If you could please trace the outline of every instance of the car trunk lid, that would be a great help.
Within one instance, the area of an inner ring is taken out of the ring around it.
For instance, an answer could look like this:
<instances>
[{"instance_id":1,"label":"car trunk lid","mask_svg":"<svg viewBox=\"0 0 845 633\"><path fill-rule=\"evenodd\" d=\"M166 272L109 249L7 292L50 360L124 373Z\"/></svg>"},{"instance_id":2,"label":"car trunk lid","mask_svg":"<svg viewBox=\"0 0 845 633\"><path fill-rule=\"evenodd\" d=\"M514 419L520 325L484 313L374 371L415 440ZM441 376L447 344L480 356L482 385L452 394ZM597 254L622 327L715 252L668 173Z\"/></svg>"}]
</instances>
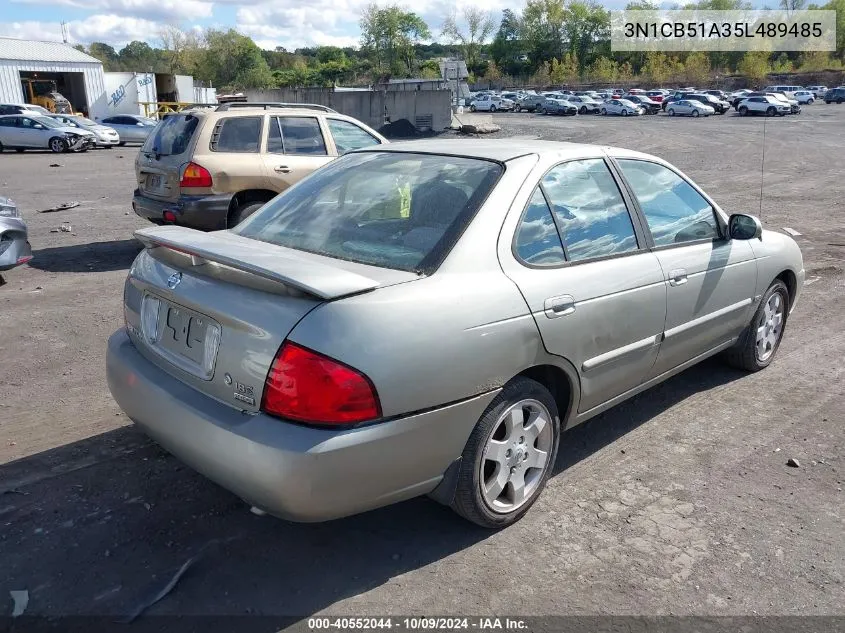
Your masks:
<instances>
[{"instance_id":1,"label":"car trunk lid","mask_svg":"<svg viewBox=\"0 0 845 633\"><path fill-rule=\"evenodd\" d=\"M205 233L182 227L169 226L139 230L135 235L147 248L138 257L125 284L125 317L130 337L146 358L188 385L229 405L250 412L259 411L266 375L282 342L301 319L322 303L419 278L415 274L337 260L245 238L225 231Z\"/></svg>"}]
</instances>

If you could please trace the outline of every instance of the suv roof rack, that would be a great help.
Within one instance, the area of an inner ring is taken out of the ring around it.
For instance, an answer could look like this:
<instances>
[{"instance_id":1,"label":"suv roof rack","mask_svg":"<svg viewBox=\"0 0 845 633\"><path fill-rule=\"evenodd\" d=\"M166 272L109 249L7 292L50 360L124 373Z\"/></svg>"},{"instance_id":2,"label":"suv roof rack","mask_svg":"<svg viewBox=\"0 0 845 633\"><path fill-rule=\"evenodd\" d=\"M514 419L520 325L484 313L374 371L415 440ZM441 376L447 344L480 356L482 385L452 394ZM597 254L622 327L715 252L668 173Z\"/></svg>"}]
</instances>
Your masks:
<instances>
[{"instance_id":1,"label":"suv roof rack","mask_svg":"<svg viewBox=\"0 0 845 633\"><path fill-rule=\"evenodd\" d=\"M307 103L292 103L270 102L231 102L221 104L216 108L215 112L223 112L235 108L260 108L266 110L273 108L296 108L317 110L329 113L335 113L337 112L333 109L323 105Z\"/></svg>"}]
</instances>

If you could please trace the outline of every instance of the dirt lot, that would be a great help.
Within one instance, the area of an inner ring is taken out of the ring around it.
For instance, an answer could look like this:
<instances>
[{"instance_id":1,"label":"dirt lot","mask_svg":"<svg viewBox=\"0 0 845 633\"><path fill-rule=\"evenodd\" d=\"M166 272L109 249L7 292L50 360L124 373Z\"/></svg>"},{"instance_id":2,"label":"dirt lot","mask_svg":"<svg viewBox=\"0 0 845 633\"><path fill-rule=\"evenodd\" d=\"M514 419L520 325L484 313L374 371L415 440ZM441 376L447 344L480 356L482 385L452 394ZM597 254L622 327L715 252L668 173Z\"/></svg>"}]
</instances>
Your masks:
<instances>
[{"instance_id":1,"label":"dirt lot","mask_svg":"<svg viewBox=\"0 0 845 633\"><path fill-rule=\"evenodd\" d=\"M418 500L325 525L298 525L252 515L241 501L180 464L133 429L111 399L103 376L106 337L121 324L122 281L138 248L130 234L144 224L130 212L135 149L99 150L82 155L4 154L0 157L0 194L16 198L29 224L35 259L30 266L6 274L0 302L0 613L11 612L10 590L29 590L28 614L128 614L164 586L187 559L203 552L175 589L147 614L262 614L303 616L318 612L357 614L845 614L845 460L845 430L843 258L845 251L845 106L810 105L801 116L766 121L766 160L762 214L766 227L799 230L809 280L789 325L776 362L760 374L744 375L711 360L564 435L555 476L536 506L519 524L499 533L482 532L431 501ZM632 120L584 116L568 119L512 114L493 117L505 129L499 134L618 145L657 154L675 163L731 210L758 213L763 120L728 116L698 120L651 117ZM74 210L42 214L35 211L72 199L82 203ZM73 232L50 232L68 221ZM787 458L799 459L800 468L786 467Z\"/></svg>"}]
</instances>

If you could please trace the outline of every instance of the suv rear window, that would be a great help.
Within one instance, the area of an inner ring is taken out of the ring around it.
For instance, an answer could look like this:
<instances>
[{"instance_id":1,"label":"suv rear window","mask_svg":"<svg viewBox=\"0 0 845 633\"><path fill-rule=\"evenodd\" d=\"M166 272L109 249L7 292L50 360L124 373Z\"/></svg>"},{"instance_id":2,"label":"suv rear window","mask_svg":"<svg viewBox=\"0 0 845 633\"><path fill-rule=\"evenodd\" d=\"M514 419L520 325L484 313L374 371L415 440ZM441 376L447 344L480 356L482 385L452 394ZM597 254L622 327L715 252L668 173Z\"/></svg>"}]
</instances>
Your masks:
<instances>
[{"instance_id":1,"label":"suv rear window","mask_svg":"<svg viewBox=\"0 0 845 633\"><path fill-rule=\"evenodd\" d=\"M160 156L179 155L183 154L188 148L199 121L198 117L191 115L177 115L169 116L159 123L144 143L143 151L152 152Z\"/></svg>"},{"instance_id":2,"label":"suv rear window","mask_svg":"<svg viewBox=\"0 0 845 633\"><path fill-rule=\"evenodd\" d=\"M291 248L355 262L402 270L429 273L436 269L454 245L504 170L498 163L472 158L393 152L366 152L346 155L315 172L274 199L232 230L243 236Z\"/></svg>"}]
</instances>

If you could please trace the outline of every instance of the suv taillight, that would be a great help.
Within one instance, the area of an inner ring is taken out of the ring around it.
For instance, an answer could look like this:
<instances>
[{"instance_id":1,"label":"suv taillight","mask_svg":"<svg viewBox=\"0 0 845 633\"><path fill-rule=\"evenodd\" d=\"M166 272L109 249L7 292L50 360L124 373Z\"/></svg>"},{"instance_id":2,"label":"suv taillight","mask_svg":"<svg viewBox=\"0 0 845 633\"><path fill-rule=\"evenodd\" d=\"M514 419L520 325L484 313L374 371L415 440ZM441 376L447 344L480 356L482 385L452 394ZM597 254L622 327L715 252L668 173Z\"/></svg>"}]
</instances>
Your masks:
<instances>
[{"instance_id":1,"label":"suv taillight","mask_svg":"<svg viewBox=\"0 0 845 633\"><path fill-rule=\"evenodd\" d=\"M367 377L356 370L328 357L290 342L285 342L277 353L266 380L261 409L268 414L296 421L321 425L352 424L376 419L381 416L380 404L374 387Z\"/></svg>"},{"instance_id":2,"label":"suv taillight","mask_svg":"<svg viewBox=\"0 0 845 633\"><path fill-rule=\"evenodd\" d=\"M209 171L203 167L190 161L185 168L180 183L180 187L186 188L195 187L202 187L207 188L212 187L213 182L212 177Z\"/></svg>"}]
</instances>

